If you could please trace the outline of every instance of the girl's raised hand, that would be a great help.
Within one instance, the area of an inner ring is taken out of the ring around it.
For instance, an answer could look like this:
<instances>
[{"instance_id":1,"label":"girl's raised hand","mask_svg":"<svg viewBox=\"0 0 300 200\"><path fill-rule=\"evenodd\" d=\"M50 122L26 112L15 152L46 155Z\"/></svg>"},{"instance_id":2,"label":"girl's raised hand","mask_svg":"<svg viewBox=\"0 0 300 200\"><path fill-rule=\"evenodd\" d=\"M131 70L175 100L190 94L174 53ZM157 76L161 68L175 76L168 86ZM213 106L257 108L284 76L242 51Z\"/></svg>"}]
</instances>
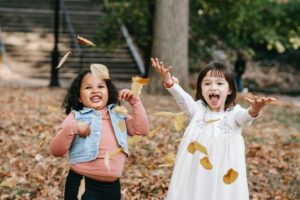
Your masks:
<instances>
[{"instance_id":1,"label":"girl's raised hand","mask_svg":"<svg viewBox=\"0 0 300 200\"><path fill-rule=\"evenodd\" d=\"M251 108L249 109L249 113L252 117L256 117L264 106L266 106L266 105L274 102L278 100L272 97L261 97L255 96L253 97L246 97L245 99L249 102L251 103Z\"/></svg>"},{"instance_id":2,"label":"girl's raised hand","mask_svg":"<svg viewBox=\"0 0 300 200\"><path fill-rule=\"evenodd\" d=\"M123 89L119 91L119 98L120 100L124 100L128 101L135 97L132 91L128 89Z\"/></svg>"},{"instance_id":3,"label":"girl's raised hand","mask_svg":"<svg viewBox=\"0 0 300 200\"><path fill-rule=\"evenodd\" d=\"M151 62L152 66L160 75L163 81L168 84L172 84L173 82L172 77L170 72L172 68L172 66L170 66L166 68L164 68L163 62L159 61L159 59L157 58L151 58Z\"/></svg>"}]
</instances>

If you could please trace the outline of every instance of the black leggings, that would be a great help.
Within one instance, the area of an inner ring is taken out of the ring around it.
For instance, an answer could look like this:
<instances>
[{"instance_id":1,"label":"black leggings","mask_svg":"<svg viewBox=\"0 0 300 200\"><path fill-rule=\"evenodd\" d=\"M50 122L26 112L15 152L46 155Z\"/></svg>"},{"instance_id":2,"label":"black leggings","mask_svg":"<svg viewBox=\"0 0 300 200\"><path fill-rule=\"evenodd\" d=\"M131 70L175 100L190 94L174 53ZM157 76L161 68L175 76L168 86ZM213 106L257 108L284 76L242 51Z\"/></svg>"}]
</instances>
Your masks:
<instances>
[{"instance_id":1,"label":"black leggings","mask_svg":"<svg viewBox=\"0 0 300 200\"><path fill-rule=\"evenodd\" d=\"M120 191L121 191L119 179L113 182L104 182L85 177L85 191L81 199L84 200L119 200L121 199L121 195ZM64 200L77 200L77 197L81 179L83 178L83 175L81 175L71 170L70 170L66 179Z\"/></svg>"}]
</instances>

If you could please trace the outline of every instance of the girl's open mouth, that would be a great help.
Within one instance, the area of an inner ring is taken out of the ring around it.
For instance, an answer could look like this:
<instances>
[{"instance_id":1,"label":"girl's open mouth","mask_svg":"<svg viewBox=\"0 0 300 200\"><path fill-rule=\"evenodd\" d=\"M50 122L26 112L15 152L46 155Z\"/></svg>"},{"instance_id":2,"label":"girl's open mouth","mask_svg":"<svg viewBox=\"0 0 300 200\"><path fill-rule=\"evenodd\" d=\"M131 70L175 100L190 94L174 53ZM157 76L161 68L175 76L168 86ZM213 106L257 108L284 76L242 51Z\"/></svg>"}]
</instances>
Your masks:
<instances>
[{"instance_id":1,"label":"girl's open mouth","mask_svg":"<svg viewBox=\"0 0 300 200\"><path fill-rule=\"evenodd\" d=\"M93 103L97 103L100 102L101 98L102 100L101 96L97 95L96 96L92 96L90 99Z\"/></svg>"}]
</instances>

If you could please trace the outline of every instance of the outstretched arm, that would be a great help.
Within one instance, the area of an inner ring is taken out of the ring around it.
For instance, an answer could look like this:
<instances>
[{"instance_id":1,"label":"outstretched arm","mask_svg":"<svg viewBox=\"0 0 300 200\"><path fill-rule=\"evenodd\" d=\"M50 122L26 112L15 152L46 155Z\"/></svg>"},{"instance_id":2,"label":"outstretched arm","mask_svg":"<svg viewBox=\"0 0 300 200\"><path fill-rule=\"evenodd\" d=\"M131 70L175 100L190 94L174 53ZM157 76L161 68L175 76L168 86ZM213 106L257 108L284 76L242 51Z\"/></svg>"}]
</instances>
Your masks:
<instances>
[{"instance_id":1,"label":"outstretched arm","mask_svg":"<svg viewBox=\"0 0 300 200\"><path fill-rule=\"evenodd\" d=\"M245 99L251 103L251 107L249 109L249 114L251 117L255 117L258 116L258 115L264 106L273 102L278 101L275 98L271 97L261 97L255 96L251 98L249 97L248 97Z\"/></svg>"},{"instance_id":2,"label":"outstretched arm","mask_svg":"<svg viewBox=\"0 0 300 200\"><path fill-rule=\"evenodd\" d=\"M198 107L196 103L192 97L187 93L177 84L178 82L177 78L171 76L171 72L172 66L170 66L166 68L164 67L163 62L159 61L159 59L155 58L156 59L151 58L152 67L159 73L163 81L165 86L175 99L178 105L187 115L191 117L195 114Z\"/></svg>"}]
</instances>

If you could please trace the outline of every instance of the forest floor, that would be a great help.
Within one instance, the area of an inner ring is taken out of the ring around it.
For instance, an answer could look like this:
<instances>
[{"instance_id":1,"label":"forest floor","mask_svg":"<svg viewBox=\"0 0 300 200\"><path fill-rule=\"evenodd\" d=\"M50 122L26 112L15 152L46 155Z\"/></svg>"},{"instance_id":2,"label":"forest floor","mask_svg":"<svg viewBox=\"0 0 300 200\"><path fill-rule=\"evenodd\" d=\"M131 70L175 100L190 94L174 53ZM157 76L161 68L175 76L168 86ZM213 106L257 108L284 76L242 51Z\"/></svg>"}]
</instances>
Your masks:
<instances>
[{"instance_id":1,"label":"forest floor","mask_svg":"<svg viewBox=\"0 0 300 200\"><path fill-rule=\"evenodd\" d=\"M27 88L16 86L4 86L0 84L1 95L0 102L0 199L6 200L15 199L41 199L45 200L62 199L65 178L68 171L68 166L66 158L56 158L50 155L49 144L55 134L55 130L61 123L65 116L60 106L66 91L65 89L52 89L45 87ZM300 199L300 105L298 100L293 97L274 95L279 99L279 103L265 108L261 117L256 120L252 126L244 128L243 133L246 145L246 155L248 170L248 179L251 199L290 200ZM131 155L127 160L121 181L122 189L122 196L124 200L153 199L163 199L167 191L173 167L173 162L183 131L176 131L169 117L157 116L153 114L160 111L180 112L171 95L161 96L146 95L143 90L141 97L144 103L149 118L151 130L161 125L165 126L152 137L146 137L130 146ZM245 107L249 106L241 94L238 98L238 103Z\"/></svg>"}]
</instances>

